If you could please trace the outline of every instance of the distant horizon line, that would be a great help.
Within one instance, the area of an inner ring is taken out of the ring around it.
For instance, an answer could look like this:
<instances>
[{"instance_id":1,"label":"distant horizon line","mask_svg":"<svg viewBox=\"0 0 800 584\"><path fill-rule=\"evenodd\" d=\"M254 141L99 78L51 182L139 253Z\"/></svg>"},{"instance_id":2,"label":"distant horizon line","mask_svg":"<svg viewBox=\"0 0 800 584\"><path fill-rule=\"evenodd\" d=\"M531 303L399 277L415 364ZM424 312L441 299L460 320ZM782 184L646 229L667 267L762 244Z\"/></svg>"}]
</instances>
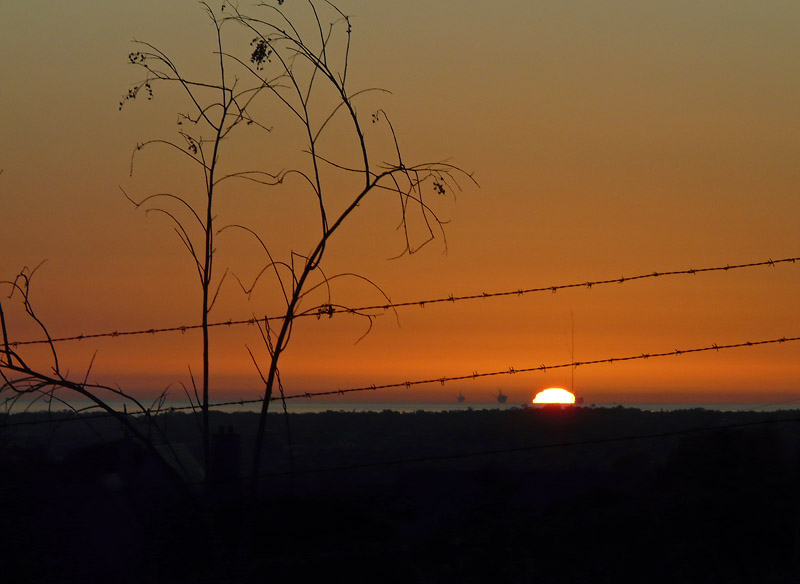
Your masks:
<instances>
[{"instance_id":1,"label":"distant horizon line","mask_svg":"<svg viewBox=\"0 0 800 584\"><path fill-rule=\"evenodd\" d=\"M287 413L320 413L328 411L339 412L343 411L362 412L392 410L405 412L422 411L438 412L455 411L466 411L472 409L490 409L507 410L523 408L540 409L549 405L588 409L621 407L653 411L657 409L672 411L697 408L722 411L767 411L800 409L800 398L794 400L759 402L736 401L585 401L581 404L536 404L516 401L503 403L488 401L459 402L455 399L444 401L355 401L351 402L312 400L301 402L287 402ZM251 413L259 410L259 403L234 404L230 403L219 406L211 404L210 410L215 412L230 413ZM36 414L50 412L54 414L75 414L72 410L65 408L48 410L46 404L37 405L26 409L22 407L17 411L4 412L8 416L27 413ZM193 413L188 402L184 401L150 409L151 413ZM277 414L284 413L279 404L271 404L270 413ZM77 412L81 414L99 414L107 413L97 407L96 409ZM108 404L123 413L123 401ZM132 415L141 414L141 410L128 408L127 412Z\"/></svg>"}]
</instances>

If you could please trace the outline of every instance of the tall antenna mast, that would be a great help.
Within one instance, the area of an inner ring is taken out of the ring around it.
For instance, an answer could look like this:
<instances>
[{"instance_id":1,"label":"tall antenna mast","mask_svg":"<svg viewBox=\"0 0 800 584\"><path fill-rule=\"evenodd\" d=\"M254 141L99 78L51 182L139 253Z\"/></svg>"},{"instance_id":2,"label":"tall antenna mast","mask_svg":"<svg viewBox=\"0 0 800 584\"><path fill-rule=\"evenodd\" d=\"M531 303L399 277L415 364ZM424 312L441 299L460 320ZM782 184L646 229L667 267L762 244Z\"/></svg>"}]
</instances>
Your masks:
<instances>
[{"instance_id":1,"label":"tall antenna mast","mask_svg":"<svg viewBox=\"0 0 800 584\"><path fill-rule=\"evenodd\" d=\"M571 317L571 353L570 357L572 365L571 372L571 390L573 394L575 393L574 380L575 367L574 348L574 316L572 308L570 311Z\"/></svg>"}]
</instances>

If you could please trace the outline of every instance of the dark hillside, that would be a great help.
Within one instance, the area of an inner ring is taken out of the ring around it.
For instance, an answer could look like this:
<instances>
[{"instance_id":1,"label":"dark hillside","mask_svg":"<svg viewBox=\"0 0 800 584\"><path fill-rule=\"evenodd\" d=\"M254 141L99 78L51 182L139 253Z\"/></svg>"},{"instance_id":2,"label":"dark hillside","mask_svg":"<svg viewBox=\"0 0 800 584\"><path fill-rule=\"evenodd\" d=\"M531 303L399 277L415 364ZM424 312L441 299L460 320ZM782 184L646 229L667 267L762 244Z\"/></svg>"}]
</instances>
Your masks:
<instances>
[{"instance_id":1,"label":"dark hillside","mask_svg":"<svg viewBox=\"0 0 800 584\"><path fill-rule=\"evenodd\" d=\"M281 581L303 577L406 582L710 582L785 582L800 573L800 505L798 498L800 412L725 413L702 410L654 413L622 408L483 410L440 413L329 413L289 415L290 447L284 417L271 414L267 453L258 495L252 499L245 477L257 418L256 414L214 414L217 437L217 484L203 491L196 421L189 414L171 414L161 419L176 463L198 483L183 487L139 445L122 435L112 419L88 417L80 422L42 423L44 414L7 417L0 433L0 469L5 510L0 521L7 568L25 571L27 582L113 580L126 582Z\"/></svg>"}]
</instances>

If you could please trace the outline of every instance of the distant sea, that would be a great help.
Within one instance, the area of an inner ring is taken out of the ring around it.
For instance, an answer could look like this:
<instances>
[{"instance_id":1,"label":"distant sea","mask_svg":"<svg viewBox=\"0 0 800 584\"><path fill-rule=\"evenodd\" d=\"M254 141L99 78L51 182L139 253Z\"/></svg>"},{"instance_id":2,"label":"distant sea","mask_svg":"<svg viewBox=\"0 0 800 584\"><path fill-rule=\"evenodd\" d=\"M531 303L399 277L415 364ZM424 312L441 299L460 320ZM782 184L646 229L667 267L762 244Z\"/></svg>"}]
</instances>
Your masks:
<instances>
[{"instance_id":1,"label":"distant sea","mask_svg":"<svg viewBox=\"0 0 800 584\"><path fill-rule=\"evenodd\" d=\"M311 414L331 411L340 412L381 412L387 410L400 413L464 411L475 410L501 410L542 407L522 402L509 402L502 404L495 401L489 402L458 402L454 400L446 402L356 402L303 400L293 399L286 402L287 412L295 414ZM761 412L800 409L800 400L779 403L654 403L608 402L586 403L574 407L591 408L610 408L623 407L655 412L687 410L699 408L718 411L754 411ZM255 402L214 407L214 410L231 413L260 411L260 404ZM163 406L164 411L174 408L180 411L192 411L187 401L171 401ZM273 401L270 406L270 413L283 412L281 401ZM40 402L31 407L28 411L45 411L48 407ZM19 403L11 412L18 413L26 409ZM123 409L122 403L111 402L112 406L119 410ZM53 404L53 411L59 411L64 409ZM136 410L129 405L127 410L133 414ZM149 402L142 401L145 406L152 406ZM75 406L86 405L75 402Z\"/></svg>"},{"instance_id":2,"label":"distant sea","mask_svg":"<svg viewBox=\"0 0 800 584\"><path fill-rule=\"evenodd\" d=\"M334 401L330 402L290 400L286 402L288 413L319 413L328 411L351 412L379 412L387 410L403 413L422 411L431 412L463 411L474 410L503 410L519 408L538 407L528 403L519 402L502 404L495 402L350 402ZM676 411L700 408L719 411L772 411L800 409L800 403L794 402L763 404L753 403L614 403L586 403L575 407L592 408L612 408L619 407L639 409L645 411ZM257 411L257 404L247 404L243 406L227 406L219 409L226 412L249 411ZM273 402L270 407L271 412L282 412L281 402Z\"/></svg>"}]
</instances>

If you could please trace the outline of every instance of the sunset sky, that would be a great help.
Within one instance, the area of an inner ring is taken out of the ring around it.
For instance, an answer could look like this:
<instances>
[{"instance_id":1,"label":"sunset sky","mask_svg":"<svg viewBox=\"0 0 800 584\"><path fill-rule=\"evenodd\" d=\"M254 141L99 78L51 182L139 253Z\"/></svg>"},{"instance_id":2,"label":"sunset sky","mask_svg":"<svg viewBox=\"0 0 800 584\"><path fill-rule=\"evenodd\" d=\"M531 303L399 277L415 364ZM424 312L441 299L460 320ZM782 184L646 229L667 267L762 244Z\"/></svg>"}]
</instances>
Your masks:
<instances>
[{"instance_id":1,"label":"sunset sky","mask_svg":"<svg viewBox=\"0 0 800 584\"><path fill-rule=\"evenodd\" d=\"M389 2L339 1L354 26L347 84L352 92L377 86L392 91L355 101L372 145L386 145L386 126L368 124L378 107L389 113L407 163L446 160L474 174L479 188L462 179L462 191L434 200L447 234L415 254L390 260L404 249L397 202L374 197L332 241L323 266L327 273L356 272L377 284L395 302L517 290L800 256L800 3L793 1L500 1L467 7L457 0ZM190 260L166 218L133 209L120 188L138 199L155 192L197 193L198 176L167 151L145 151L129 176L135 144L155 138L176 139L176 114L188 108L177 92L157 87L153 101L137 99L119 111L119 100L143 74L127 62L134 38L154 43L193 76L214 78L214 28L193 0L138 0L54 2L31 0L0 5L0 170L0 281L47 259L34 278L31 299L53 336L198 324L201 292ZM800 267L800 263L649 279L629 283L404 308L378 316L366 338L367 320L349 315L298 321L281 373L288 394L569 363L583 361L800 336ZM787 402L800 398L800 342L576 368L573 390L589 402ZM70 375L81 380L96 350L91 378L146 395L169 386L171 398L182 400L189 369L200 371L200 334L184 332L57 344ZM283 259L307 251L317 226L311 195L239 184L219 197L218 221L247 223ZM469 402L490 401L499 388L514 402L528 402L544 387L571 387L573 371L565 368L358 394L345 398L393 401L451 401L461 389ZM266 351L252 326L214 329L212 393L217 400L257 397L262 386L245 347L262 356ZM245 133L226 160L269 172L308 161L297 151L301 128L275 107L260 114L272 133ZM217 267L250 281L265 263L263 251L241 235L223 234L218 241ZM259 288L249 301L229 276L211 318L217 322L275 313L274 295ZM351 307L384 303L374 288L351 281L334 287L334 301ZM13 339L28 340L40 335L4 295ZM327 145L333 156L350 141L340 135ZM230 49L247 57L248 46L235 34ZM32 358L48 363L40 350L27 349ZM290 11L300 0L285 0Z\"/></svg>"}]
</instances>

